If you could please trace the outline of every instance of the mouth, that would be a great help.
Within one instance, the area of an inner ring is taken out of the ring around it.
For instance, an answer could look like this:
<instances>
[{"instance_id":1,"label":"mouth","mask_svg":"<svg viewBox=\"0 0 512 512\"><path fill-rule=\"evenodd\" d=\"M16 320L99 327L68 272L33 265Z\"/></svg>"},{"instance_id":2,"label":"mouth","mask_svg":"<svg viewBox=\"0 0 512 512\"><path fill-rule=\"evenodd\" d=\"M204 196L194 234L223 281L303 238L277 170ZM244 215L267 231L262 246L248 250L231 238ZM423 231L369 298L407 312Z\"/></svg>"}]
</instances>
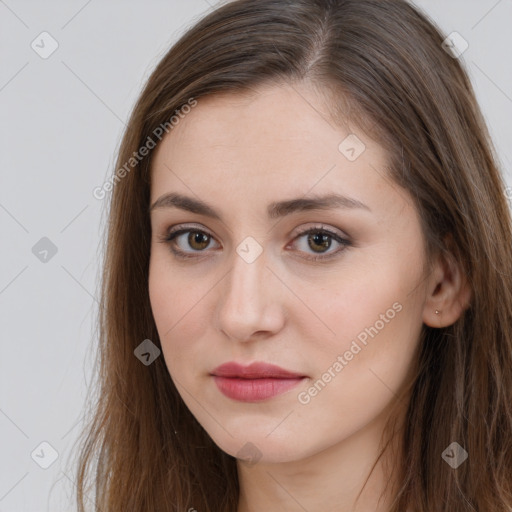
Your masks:
<instances>
[{"instance_id":1,"label":"mouth","mask_svg":"<svg viewBox=\"0 0 512 512\"><path fill-rule=\"evenodd\" d=\"M245 402L256 402L266 400L283 393L293 388L303 381L307 376L266 363L260 362L253 363L247 367L234 362L222 364L210 373L214 381L220 391L226 396L234 400Z\"/></svg>"}]
</instances>

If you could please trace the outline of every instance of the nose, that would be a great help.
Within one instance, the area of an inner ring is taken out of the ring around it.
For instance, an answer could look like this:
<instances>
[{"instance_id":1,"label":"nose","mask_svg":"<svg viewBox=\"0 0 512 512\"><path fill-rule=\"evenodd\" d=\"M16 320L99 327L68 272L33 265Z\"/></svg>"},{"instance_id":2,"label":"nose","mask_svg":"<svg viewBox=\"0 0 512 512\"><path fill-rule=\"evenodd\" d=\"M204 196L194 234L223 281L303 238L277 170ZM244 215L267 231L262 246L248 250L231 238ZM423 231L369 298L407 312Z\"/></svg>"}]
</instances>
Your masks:
<instances>
[{"instance_id":1,"label":"nose","mask_svg":"<svg viewBox=\"0 0 512 512\"><path fill-rule=\"evenodd\" d=\"M256 338L267 337L280 331L284 325L285 319L281 294L283 286L268 267L264 251L255 261L248 263L234 251L231 269L220 286L220 298L217 304L216 315L219 330L232 340L245 342Z\"/></svg>"}]
</instances>

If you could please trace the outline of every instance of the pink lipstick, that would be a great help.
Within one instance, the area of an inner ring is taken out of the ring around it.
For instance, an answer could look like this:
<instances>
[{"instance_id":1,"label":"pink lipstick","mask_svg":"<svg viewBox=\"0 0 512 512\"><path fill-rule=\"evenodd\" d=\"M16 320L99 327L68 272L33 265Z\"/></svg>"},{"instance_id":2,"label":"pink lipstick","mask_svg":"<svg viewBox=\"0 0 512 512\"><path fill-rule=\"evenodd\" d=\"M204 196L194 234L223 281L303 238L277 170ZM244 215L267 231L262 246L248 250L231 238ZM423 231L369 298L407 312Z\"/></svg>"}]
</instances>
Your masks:
<instances>
[{"instance_id":1,"label":"pink lipstick","mask_svg":"<svg viewBox=\"0 0 512 512\"><path fill-rule=\"evenodd\" d=\"M248 366L243 366L234 362L230 362L221 365L211 372L218 389L226 396L234 400L246 402L253 402L265 400L278 395L294 387L302 381L307 376L301 374L289 371L274 365L261 362L257 362L253 363Z\"/></svg>"}]
</instances>

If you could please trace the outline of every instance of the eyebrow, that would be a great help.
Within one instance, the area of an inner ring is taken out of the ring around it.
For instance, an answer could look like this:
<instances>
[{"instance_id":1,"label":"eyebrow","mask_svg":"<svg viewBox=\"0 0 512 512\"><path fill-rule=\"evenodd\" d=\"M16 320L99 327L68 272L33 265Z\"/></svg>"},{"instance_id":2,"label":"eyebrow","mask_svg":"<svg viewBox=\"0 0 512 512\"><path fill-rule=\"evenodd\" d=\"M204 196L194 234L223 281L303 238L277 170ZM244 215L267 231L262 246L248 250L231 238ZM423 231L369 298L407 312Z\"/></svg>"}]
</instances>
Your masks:
<instances>
[{"instance_id":1,"label":"eyebrow","mask_svg":"<svg viewBox=\"0 0 512 512\"><path fill-rule=\"evenodd\" d=\"M332 193L327 195L310 197L305 197L270 203L267 209L267 214L269 218L273 219L286 216L296 212L309 210L341 208L348 209L363 209L371 212L371 210L367 205L356 199L341 195ZM191 197L176 193L166 193L160 197L150 206L149 211L150 212L156 209L167 208L177 208L216 219L222 221L222 216L211 206L203 201Z\"/></svg>"}]
</instances>

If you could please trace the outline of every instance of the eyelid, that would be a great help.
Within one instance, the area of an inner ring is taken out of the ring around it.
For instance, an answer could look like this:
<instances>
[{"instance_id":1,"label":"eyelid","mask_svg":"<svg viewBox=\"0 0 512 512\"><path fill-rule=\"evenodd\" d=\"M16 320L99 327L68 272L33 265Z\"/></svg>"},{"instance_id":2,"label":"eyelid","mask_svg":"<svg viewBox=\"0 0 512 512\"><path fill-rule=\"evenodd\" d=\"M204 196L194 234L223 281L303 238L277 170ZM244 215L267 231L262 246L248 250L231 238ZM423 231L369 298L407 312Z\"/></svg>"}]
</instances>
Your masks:
<instances>
[{"instance_id":1,"label":"eyelid","mask_svg":"<svg viewBox=\"0 0 512 512\"><path fill-rule=\"evenodd\" d=\"M203 226L199 224L189 224L186 223L174 225L167 229L165 235L167 237L180 231L198 231L203 232L214 238L216 237L212 233Z\"/></svg>"},{"instance_id":2,"label":"eyelid","mask_svg":"<svg viewBox=\"0 0 512 512\"><path fill-rule=\"evenodd\" d=\"M303 235L312 231L322 231L327 233L335 237L342 239L349 239L349 235L345 234L339 229L332 226L321 223L311 223L314 224L305 228L302 226L293 230L290 236L295 240L299 236Z\"/></svg>"}]
</instances>

